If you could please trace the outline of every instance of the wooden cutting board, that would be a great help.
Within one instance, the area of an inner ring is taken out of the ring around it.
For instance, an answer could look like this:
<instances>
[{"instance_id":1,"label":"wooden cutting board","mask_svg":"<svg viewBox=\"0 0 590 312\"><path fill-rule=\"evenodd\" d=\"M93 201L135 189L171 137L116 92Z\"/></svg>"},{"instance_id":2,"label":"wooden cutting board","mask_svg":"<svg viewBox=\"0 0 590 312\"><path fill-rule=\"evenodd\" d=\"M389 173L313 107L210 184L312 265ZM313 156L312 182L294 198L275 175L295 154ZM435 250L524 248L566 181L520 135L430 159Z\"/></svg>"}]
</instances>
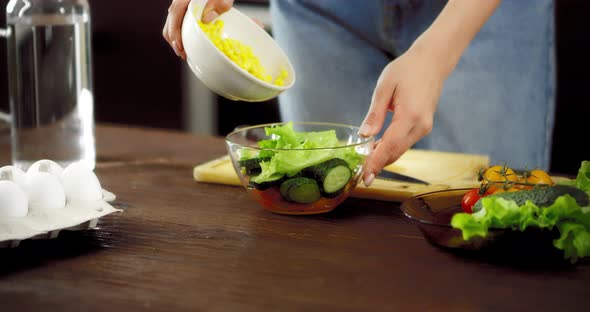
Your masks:
<instances>
[{"instance_id":1,"label":"wooden cutting board","mask_svg":"<svg viewBox=\"0 0 590 312\"><path fill-rule=\"evenodd\" d=\"M432 185L426 185L377 179L370 187L365 187L362 182L351 192L352 197L391 201L402 201L416 195L432 191L453 188L478 187L477 176L480 169L489 166L489 156L412 149L408 151L397 161L384 169L410 176L429 182ZM193 175L195 180L199 182L233 185L241 185L238 177L234 170L228 155L198 165L194 168Z\"/></svg>"}]
</instances>

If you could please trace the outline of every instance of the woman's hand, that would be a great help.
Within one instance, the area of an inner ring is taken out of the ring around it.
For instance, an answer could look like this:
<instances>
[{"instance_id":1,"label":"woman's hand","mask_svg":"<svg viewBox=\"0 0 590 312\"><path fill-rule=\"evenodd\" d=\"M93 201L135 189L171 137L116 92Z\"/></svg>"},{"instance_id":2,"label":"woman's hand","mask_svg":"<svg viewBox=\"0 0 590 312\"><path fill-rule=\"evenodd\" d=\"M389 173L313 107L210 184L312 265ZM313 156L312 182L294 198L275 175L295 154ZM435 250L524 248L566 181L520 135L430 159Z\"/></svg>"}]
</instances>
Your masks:
<instances>
[{"instance_id":1,"label":"woman's hand","mask_svg":"<svg viewBox=\"0 0 590 312\"><path fill-rule=\"evenodd\" d=\"M366 136L378 134L384 125L388 111L395 112L392 121L388 126L381 139L377 142L373 151L367 158L363 177L365 185L369 186L383 167L395 161L414 144L431 131L433 126L433 118L444 81L447 75L445 70L427 53L419 48L414 47L386 66L379 79L373 95L370 108L361 127L360 134Z\"/></svg>"},{"instance_id":2,"label":"woman's hand","mask_svg":"<svg viewBox=\"0 0 590 312\"><path fill-rule=\"evenodd\" d=\"M165 39L171 46L179 57L186 59L186 55L183 47L181 35L181 28L183 19L188 7L190 0L173 0L168 10L168 15L163 30L163 36ZM202 19L203 23L208 23L215 19L216 17L229 10L232 7L234 0L209 0L206 5L203 12Z\"/></svg>"},{"instance_id":3,"label":"woman's hand","mask_svg":"<svg viewBox=\"0 0 590 312\"><path fill-rule=\"evenodd\" d=\"M369 186L382 168L395 161L414 144L432 130L434 115L444 81L453 70L464 50L499 4L501 0L479 1L467 1L455 0L448 1L445 7L433 23L414 43L408 51L386 66L377 83L369 111L361 127L360 134L366 136L378 134L383 126L388 111L394 112L394 117L383 136L367 159L363 177L365 185Z\"/></svg>"}]
</instances>

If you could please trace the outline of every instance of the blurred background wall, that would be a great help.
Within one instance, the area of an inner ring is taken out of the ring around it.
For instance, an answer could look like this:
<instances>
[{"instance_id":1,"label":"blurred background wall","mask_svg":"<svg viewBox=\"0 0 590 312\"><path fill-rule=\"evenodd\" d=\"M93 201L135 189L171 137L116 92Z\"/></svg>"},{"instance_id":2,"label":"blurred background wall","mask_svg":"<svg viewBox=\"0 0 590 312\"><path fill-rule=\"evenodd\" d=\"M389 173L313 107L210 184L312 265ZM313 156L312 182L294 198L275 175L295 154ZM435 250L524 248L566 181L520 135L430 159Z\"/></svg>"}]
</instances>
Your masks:
<instances>
[{"instance_id":1,"label":"blurred background wall","mask_svg":"<svg viewBox=\"0 0 590 312\"><path fill-rule=\"evenodd\" d=\"M173 129L207 134L224 135L239 125L279 121L276 101L260 103L237 103L220 98L207 91L174 54L162 37L161 33L170 0L90 0L92 14L94 84L95 92L95 115L98 122ZM583 0L556 0L557 59L558 69L557 119L555 128L551 170L560 173L574 174L583 159L590 159L590 150L586 136L590 131L588 125L590 106L587 91L590 87L590 23L587 17L590 13L590 2ZM267 0L235 0L240 9L263 20L271 30L267 9ZM3 41L0 45L0 110L7 110L6 45ZM0 7L3 12L9 0L0 0ZM0 15L0 27L5 26L5 13Z\"/></svg>"}]
</instances>

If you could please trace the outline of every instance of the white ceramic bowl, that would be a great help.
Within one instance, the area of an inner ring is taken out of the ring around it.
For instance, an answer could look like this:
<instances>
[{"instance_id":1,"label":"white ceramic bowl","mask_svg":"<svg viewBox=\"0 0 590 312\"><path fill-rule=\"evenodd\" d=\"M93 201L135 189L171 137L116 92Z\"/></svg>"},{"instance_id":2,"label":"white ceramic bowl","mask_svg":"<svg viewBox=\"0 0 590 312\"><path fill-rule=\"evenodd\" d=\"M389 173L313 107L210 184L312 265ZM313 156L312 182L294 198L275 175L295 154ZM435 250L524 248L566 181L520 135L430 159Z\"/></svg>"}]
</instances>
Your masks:
<instances>
[{"instance_id":1,"label":"white ceramic bowl","mask_svg":"<svg viewBox=\"0 0 590 312\"><path fill-rule=\"evenodd\" d=\"M269 83L257 78L241 68L215 47L198 25L197 21L200 20L207 0L192 0L184 17L182 28L182 39L187 58L188 65L196 76L210 89L216 93L229 99L253 102L264 101L275 97L292 86L295 81L295 73L287 56L267 32L250 18L233 8L217 18L223 20L224 26L222 36L232 38L252 47L253 51L269 74L273 77L277 76L281 69L287 70L288 74L284 86L279 86Z\"/></svg>"}]
</instances>

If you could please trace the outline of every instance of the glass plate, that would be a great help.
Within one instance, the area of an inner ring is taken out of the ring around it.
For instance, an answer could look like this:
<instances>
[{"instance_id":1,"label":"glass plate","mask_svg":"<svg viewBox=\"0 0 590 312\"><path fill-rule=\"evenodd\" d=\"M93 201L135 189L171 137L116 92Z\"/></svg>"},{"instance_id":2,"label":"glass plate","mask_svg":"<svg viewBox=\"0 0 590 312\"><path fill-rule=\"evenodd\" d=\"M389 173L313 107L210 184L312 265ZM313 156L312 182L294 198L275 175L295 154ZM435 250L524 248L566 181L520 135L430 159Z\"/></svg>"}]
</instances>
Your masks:
<instances>
[{"instance_id":1,"label":"glass plate","mask_svg":"<svg viewBox=\"0 0 590 312\"><path fill-rule=\"evenodd\" d=\"M472 254L482 255L489 258L517 260L521 260L527 263L533 262L538 263L542 262L546 263L563 262L563 252L553 246L553 240L560 236L557 229L549 230L530 228L525 231L519 231L495 229L491 229L486 237L475 237L465 241L460 230L452 228L450 222L454 214L462 212L461 205L462 197L471 189L453 189L426 193L413 197L405 201L401 207L403 212L421 231L426 240L432 244L449 250Z\"/></svg>"}]
</instances>

